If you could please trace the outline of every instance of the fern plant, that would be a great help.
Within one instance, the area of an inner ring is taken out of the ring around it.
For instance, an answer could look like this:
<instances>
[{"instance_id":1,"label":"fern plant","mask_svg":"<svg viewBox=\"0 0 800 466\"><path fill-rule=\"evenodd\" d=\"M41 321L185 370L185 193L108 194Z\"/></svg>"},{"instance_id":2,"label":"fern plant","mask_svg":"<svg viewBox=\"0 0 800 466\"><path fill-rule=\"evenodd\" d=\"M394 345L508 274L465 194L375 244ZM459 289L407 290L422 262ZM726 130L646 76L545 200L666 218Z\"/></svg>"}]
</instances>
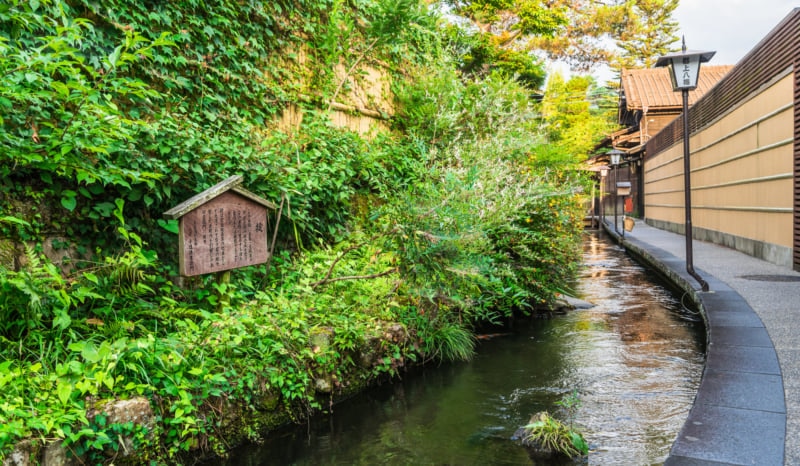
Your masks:
<instances>
[{"instance_id":1,"label":"fern plant","mask_svg":"<svg viewBox=\"0 0 800 466\"><path fill-rule=\"evenodd\" d=\"M72 305L73 301L70 295L64 291L68 285L55 265L49 262L29 245L25 245L25 255L27 264L19 271L4 270L0 266L0 335L13 340L21 340L28 332L38 329L47 329L50 323L61 328L66 328L69 324L69 309Z\"/></svg>"}]
</instances>

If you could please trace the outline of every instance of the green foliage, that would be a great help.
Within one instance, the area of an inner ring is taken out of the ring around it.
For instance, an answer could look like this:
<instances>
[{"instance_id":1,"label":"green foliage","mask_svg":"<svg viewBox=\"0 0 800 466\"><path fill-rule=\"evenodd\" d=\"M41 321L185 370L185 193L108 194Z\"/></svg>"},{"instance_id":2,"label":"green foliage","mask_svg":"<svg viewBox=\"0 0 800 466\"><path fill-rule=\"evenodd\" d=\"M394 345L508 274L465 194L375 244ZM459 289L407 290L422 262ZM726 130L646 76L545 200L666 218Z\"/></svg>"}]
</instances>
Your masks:
<instances>
[{"instance_id":1,"label":"green foliage","mask_svg":"<svg viewBox=\"0 0 800 466\"><path fill-rule=\"evenodd\" d=\"M589 453L588 445L581 434L577 431L551 416L546 412L542 412L532 418L530 423L524 427L526 434L525 440L530 443L541 446L543 449L556 452L568 457L583 456Z\"/></svg>"},{"instance_id":2,"label":"green foliage","mask_svg":"<svg viewBox=\"0 0 800 466\"><path fill-rule=\"evenodd\" d=\"M467 31L462 27L451 25L444 29L448 35L449 41L448 45L456 59L460 70L465 77L472 78L486 77L490 72L497 72L510 79L515 79L530 90L538 90L545 83L545 64L534 55L524 51L500 47L489 35Z\"/></svg>"},{"instance_id":3,"label":"green foliage","mask_svg":"<svg viewBox=\"0 0 800 466\"><path fill-rule=\"evenodd\" d=\"M535 445L544 449L559 453L568 457L588 455L589 448L582 433L574 427L574 421L581 404L579 393L575 390L555 403L566 411L567 420L566 424L545 412L540 413L532 417L530 423L524 427L526 434L525 440L528 444Z\"/></svg>"},{"instance_id":4,"label":"green foliage","mask_svg":"<svg viewBox=\"0 0 800 466\"><path fill-rule=\"evenodd\" d=\"M72 322L77 318L91 322L101 322L107 318L115 316L117 308L125 308L130 317L155 313L156 306L142 301L143 296L154 294L154 290L145 282L155 282L156 276L146 274L146 269L151 268L155 257L154 252L142 249L143 243L139 236L126 230L122 217L122 201L118 199L115 213L121 222L118 232L128 243L131 250L118 257L107 257L104 263L82 271L75 276L65 277L57 267L30 247L26 246L27 265L19 271L3 270L0 276L0 315L2 319L0 326L0 337L22 343L32 339L38 339L53 332L55 336L75 325L86 325L85 322ZM126 321L125 326L135 326L135 322Z\"/></svg>"},{"instance_id":5,"label":"green foliage","mask_svg":"<svg viewBox=\"0 0 800 466\"><path fill-rule=\"evenodd\" d=\"M48 2L22 2L5 8L0 14L0 107L4 116L0 120L0 145L3 149L0 161L0 177L7 178L15 170L34 170L43 174L43 181L50 182L55 175L90 185L96 183L129 187L132 182L152 183L155 174L132 170L120 161L136 156L132 144L141 121L130 117L121 107L136 102L148 102L159 96L142 81L125 76L135 61L152 57L155 49L169 45L166 35L161 35L149 40L130 29L89 60L80 48L96 31L89 20L66 14L70 9L60 1ZM62 190L60 203L71 212L76 206L76 191Z\"/></svg>"},{"instance_id":6,"label":"green foliage","mask_svg":"<svg viewBox=\"0 0 800 466\"><path fill-rule=\"evenodd\" d=\"M638 67L649 68L653 66L658 58L673 50L670 46L678 41L677 33L679 28L678 22L672 18L672 14L679 5L679 0L646 0L628 3L625 7L625 13L620 22L625 26L616 40L617 45L622 51L619 62L614 65L619 68L629 68Z\"/></svg>"},{"instance_id":7,"label":"green foliage","mask_svg":"<svg viewBox=\"0 0 800 466\"><path fill-rule=\"evenodd\" d=\"M539 191L522 206L523 210L508 223L495 226L490 233L490 237L495 241L497 256L513 258L514 268L513 281L508 279L508 285L513 285L513 290L526 290L530 299L538 303L551 302L557 293L563 292L565 285L573 276L578 261L576 244L582 232L582 210L577 201L579 197L573 192L552 192L554 186L539 186Z\"/></svg>"},{"instance_id":8,"label":"green foliage","mask_svg":"<svg viewBox=\"0 0 800 466\"><path fill-rule=\"evenodd\" d=\"M614 69L635 66L650 67L657 56L665 54L669 45L677 40L674 35L678 27L671 15L678 4L678 0L647 0L602 2L588 0L446 0L450 12L462 17L461 23L469 21L471 27L492 42L497 48L520 51L541 56L570 65L573 71L588 72L604 64L611 64Z\"/></svg>"},{"instance_id":9,"label":"green foliage","mask_svg":"<svg viewBox=\"0 0 800 466\"><path fill-rule=\"evenodd\" d=\"M542 105L543 118L551 145L536 150L549 153L551 158L560 153L562 160L574 163L583 161L588 157L603 137L615 129L613 114L615 114L616 106L608 105L603 93L598 91L593 78L586 76L573 76L567 81L559 74L554 74L548 82Z\"/></svg>"},{"instance_id":10,"label":"green foliage","mask_svg":"<svg viewBox=\"0 0 800 466\"><path fill-rule=\"evenodd\" d=\"M358 193L368 193L380 182L380 177L384 173L386 161L379 160L354 133L335 128L320 118L309 117L298 135L275 133L261 144L269 156L253 163L260 165L259 172L252 173L247 177L252 181L248 184L258 192L265 190L274 190L276 185L288 195L292 221L305 238L340 238L350 219L352 197Z\"/></svg>"},{"instance_id":11,"label":"green foliage","mask_svg":"<svg viewBox=\"0 0 800 466\"><path fill-rule=\"evenodd\" d=\"M66 438L64 444L75 456L84 458L88 461L95 464L104 462L111 451L115 454L130 453L127 449L135 449L144 444L147 431L144 426L135 424L131 421L124 423L109 424L105 415L99 414L89 420L89 425L74 433L69 429L65 429ZM130 445L126 445L126 438L131 438Z\"/></svg>"},{"instance_id":12,"label":"green foliage","mask_svg":"<svg viewBox=\"0 0 800 466\"><path fill-rule=\"evenodd\" d=\"M582 180L570 173L565 162L543 160L530 150L542 148L541 135L535 131L536 108L531 104L524 89L497 76L471 85L458 85L443 74L420 79L420 87L407 89L400 97L410 111L405 114L406 129L412 137L434 145L427 181L396 197L396 202L382 206L383 215L392 231L387 248L397 252L401 274L420 289L420 299L436 308L447 307L461 313L458 320L470 324L487 321L552 300L572 273L582 228L579 189Z\"/></svg>"},{"instance_id":13,"label":"green foliage","mask_svg":"<svg viewBox=\"0 0 800 466\"><path fill-rule=\"evenodd\" d=\"M321 278L324 250L309 256L307 266L298 265L296 275L286 278L287 288L267 293L258 291L247 305L221 313L190 307L190 300L156 275L144 272L153 264L138 236L126 230L124 222L118 231L131 249L119 258L57 283L58 271L45 259L34 255L24 271L0 274L4 299L20 299L46 291L59 298L40 299L35 316L8 316L8 320L29 324L26 328L4 327L0 355L0 389L4 391L0 415L5 421L0 428L0 452L4 452L24 437L57 437L75 452L94 459L119 447L115 429L125 429L144 449L173 462L202 443L221 449L225 438L219 426L229 416L218 408L221 399L237 402L253 412L279 406L298 420L323 406L314 385L319 378L331 380L335 391L345 390L352 382L396 373L406 360L416 360L414 342L404 337L384 339L393 305L385 301L393 286L389 276L383 282L334 281L313 293L311 281ZM135 396L150 396L158 419L150 441L139 426L107 426L87 414L94 408L90 401ZM336 273L357 273L354 267L386 267L390 263L376 251L365 254L358 248L352 257L338 261ZM320 329L331 329L324 345L313 338ZM373 353L368 366L360 364L365 346ZM234 305L242 299L242 291L234 289ZM63 322L51 316L63 309Z\"/></svg>"},{"instance_id":14,"label":"green foliage","mask_svg":"<svg viewBox=\"0 0 800 466\"><path fill-rule=\"evenodd\" d=\"M555 2L544 2L540 0L483 0L461 1L449 0L446 2L452 5L457 13L469 18L475 22L482 25L488 24L503 27L502 31L506 33L512 31L524 35L552 35L563 25L567 22L567 9ZM508 21L509 15L513 16L514 20Z\"/></svg>"},{"instance_id":15,"label":"green foliage","mask_svg":"<svg viewBox=\"0 0 800 466\"><path fill-rule=\"evenodd\" d=\"M436 345L432 355L439 359L449 361L467 361L471 359L473 355L475 344L475 336L468 330L460 326L453 324L446 324L437 328L431 338Z\"/></svg>"},{"instance_id":16,"label":"green foliage","mask_svg":"<svg viewBox=\"0 0 800 466\"><path fill-rule=\"evenodd\" d=\"M567 413L567 420L570 427L573 427L574 422L577 412L580 408L582 404L579 394L577 390L573 390L570 394L564 396L562 399L555 403L556 405L561 407L565 409Z\"/></svg>"}]
</instances>

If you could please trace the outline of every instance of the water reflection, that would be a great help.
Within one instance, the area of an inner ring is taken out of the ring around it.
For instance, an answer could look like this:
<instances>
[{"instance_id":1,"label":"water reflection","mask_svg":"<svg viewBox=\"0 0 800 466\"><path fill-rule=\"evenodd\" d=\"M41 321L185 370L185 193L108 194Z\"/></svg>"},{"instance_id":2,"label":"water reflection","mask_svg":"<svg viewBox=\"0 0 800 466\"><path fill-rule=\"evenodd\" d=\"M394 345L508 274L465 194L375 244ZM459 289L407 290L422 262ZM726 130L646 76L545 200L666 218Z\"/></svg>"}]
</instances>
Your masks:
<instances>
[{"instance_id":1,"label":"water reflection","mask_svg":"<svg viewBox=\"0 0 800 466\"><path fill-rule=\"evenodd\" d=\"M582 403L575 420L593 448L589 464L658 464L663 462L688 412L698 384L703 365L702 328L692 315L681 310L678 301L618 248L593 236L586 237L583 273L575 287L579 297L598 305L591 309L572 312L566 316L530 322L516 329L512 335L483 342L473 362L430 368L399 383L380 387L337 407L332 415L303 428L290 430L270 438L263 446L238 449L229 465L371 465L375 464L418 465L531 465L526 453L508 438L536 412L544 410L554 411L557 400L577 389Z\"/></svg>"}]
</instances>

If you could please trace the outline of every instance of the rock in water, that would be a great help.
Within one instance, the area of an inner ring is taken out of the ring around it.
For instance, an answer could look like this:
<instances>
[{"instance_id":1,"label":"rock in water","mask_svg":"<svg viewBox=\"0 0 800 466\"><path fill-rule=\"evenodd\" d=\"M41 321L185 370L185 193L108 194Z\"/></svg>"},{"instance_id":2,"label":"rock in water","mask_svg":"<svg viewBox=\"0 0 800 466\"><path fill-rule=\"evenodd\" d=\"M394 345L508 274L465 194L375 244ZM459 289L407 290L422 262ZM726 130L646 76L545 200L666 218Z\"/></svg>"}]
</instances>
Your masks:
<instances>
[{"instance_id":1,"label":"rock in water","mask_svg":"<svg viewBox=\"0 0 800 466\"><path fill-rule=\"evenodd\" d=\"M588 309L592 308L596 306L596 304L585 301L566 295L562 295L561 297L564 301L575 309Z\"/></svg>"}]
</instances>

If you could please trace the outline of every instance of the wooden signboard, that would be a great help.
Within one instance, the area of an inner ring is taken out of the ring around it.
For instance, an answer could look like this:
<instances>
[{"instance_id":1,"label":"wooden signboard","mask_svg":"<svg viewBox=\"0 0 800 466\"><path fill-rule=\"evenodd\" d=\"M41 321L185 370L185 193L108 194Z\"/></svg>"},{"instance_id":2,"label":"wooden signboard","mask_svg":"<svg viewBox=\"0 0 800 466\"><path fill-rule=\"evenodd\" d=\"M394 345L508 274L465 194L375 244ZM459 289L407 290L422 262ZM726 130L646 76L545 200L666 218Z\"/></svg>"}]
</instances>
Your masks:
<instances>
[{"instance_id":1,"label":"wooden signboard","mask_svg":"<svg viewBox=\"0 0 800 466\"><path fill-rule=\"evenodd\" d=\"M269 255L267 229L267 208L276 208L273 204L239 187L242 176L233 176L164 213L166 219L179 219L179 262L181 275L192 276L228 270L267 262Z\"/></svg>"}]
</instances>

